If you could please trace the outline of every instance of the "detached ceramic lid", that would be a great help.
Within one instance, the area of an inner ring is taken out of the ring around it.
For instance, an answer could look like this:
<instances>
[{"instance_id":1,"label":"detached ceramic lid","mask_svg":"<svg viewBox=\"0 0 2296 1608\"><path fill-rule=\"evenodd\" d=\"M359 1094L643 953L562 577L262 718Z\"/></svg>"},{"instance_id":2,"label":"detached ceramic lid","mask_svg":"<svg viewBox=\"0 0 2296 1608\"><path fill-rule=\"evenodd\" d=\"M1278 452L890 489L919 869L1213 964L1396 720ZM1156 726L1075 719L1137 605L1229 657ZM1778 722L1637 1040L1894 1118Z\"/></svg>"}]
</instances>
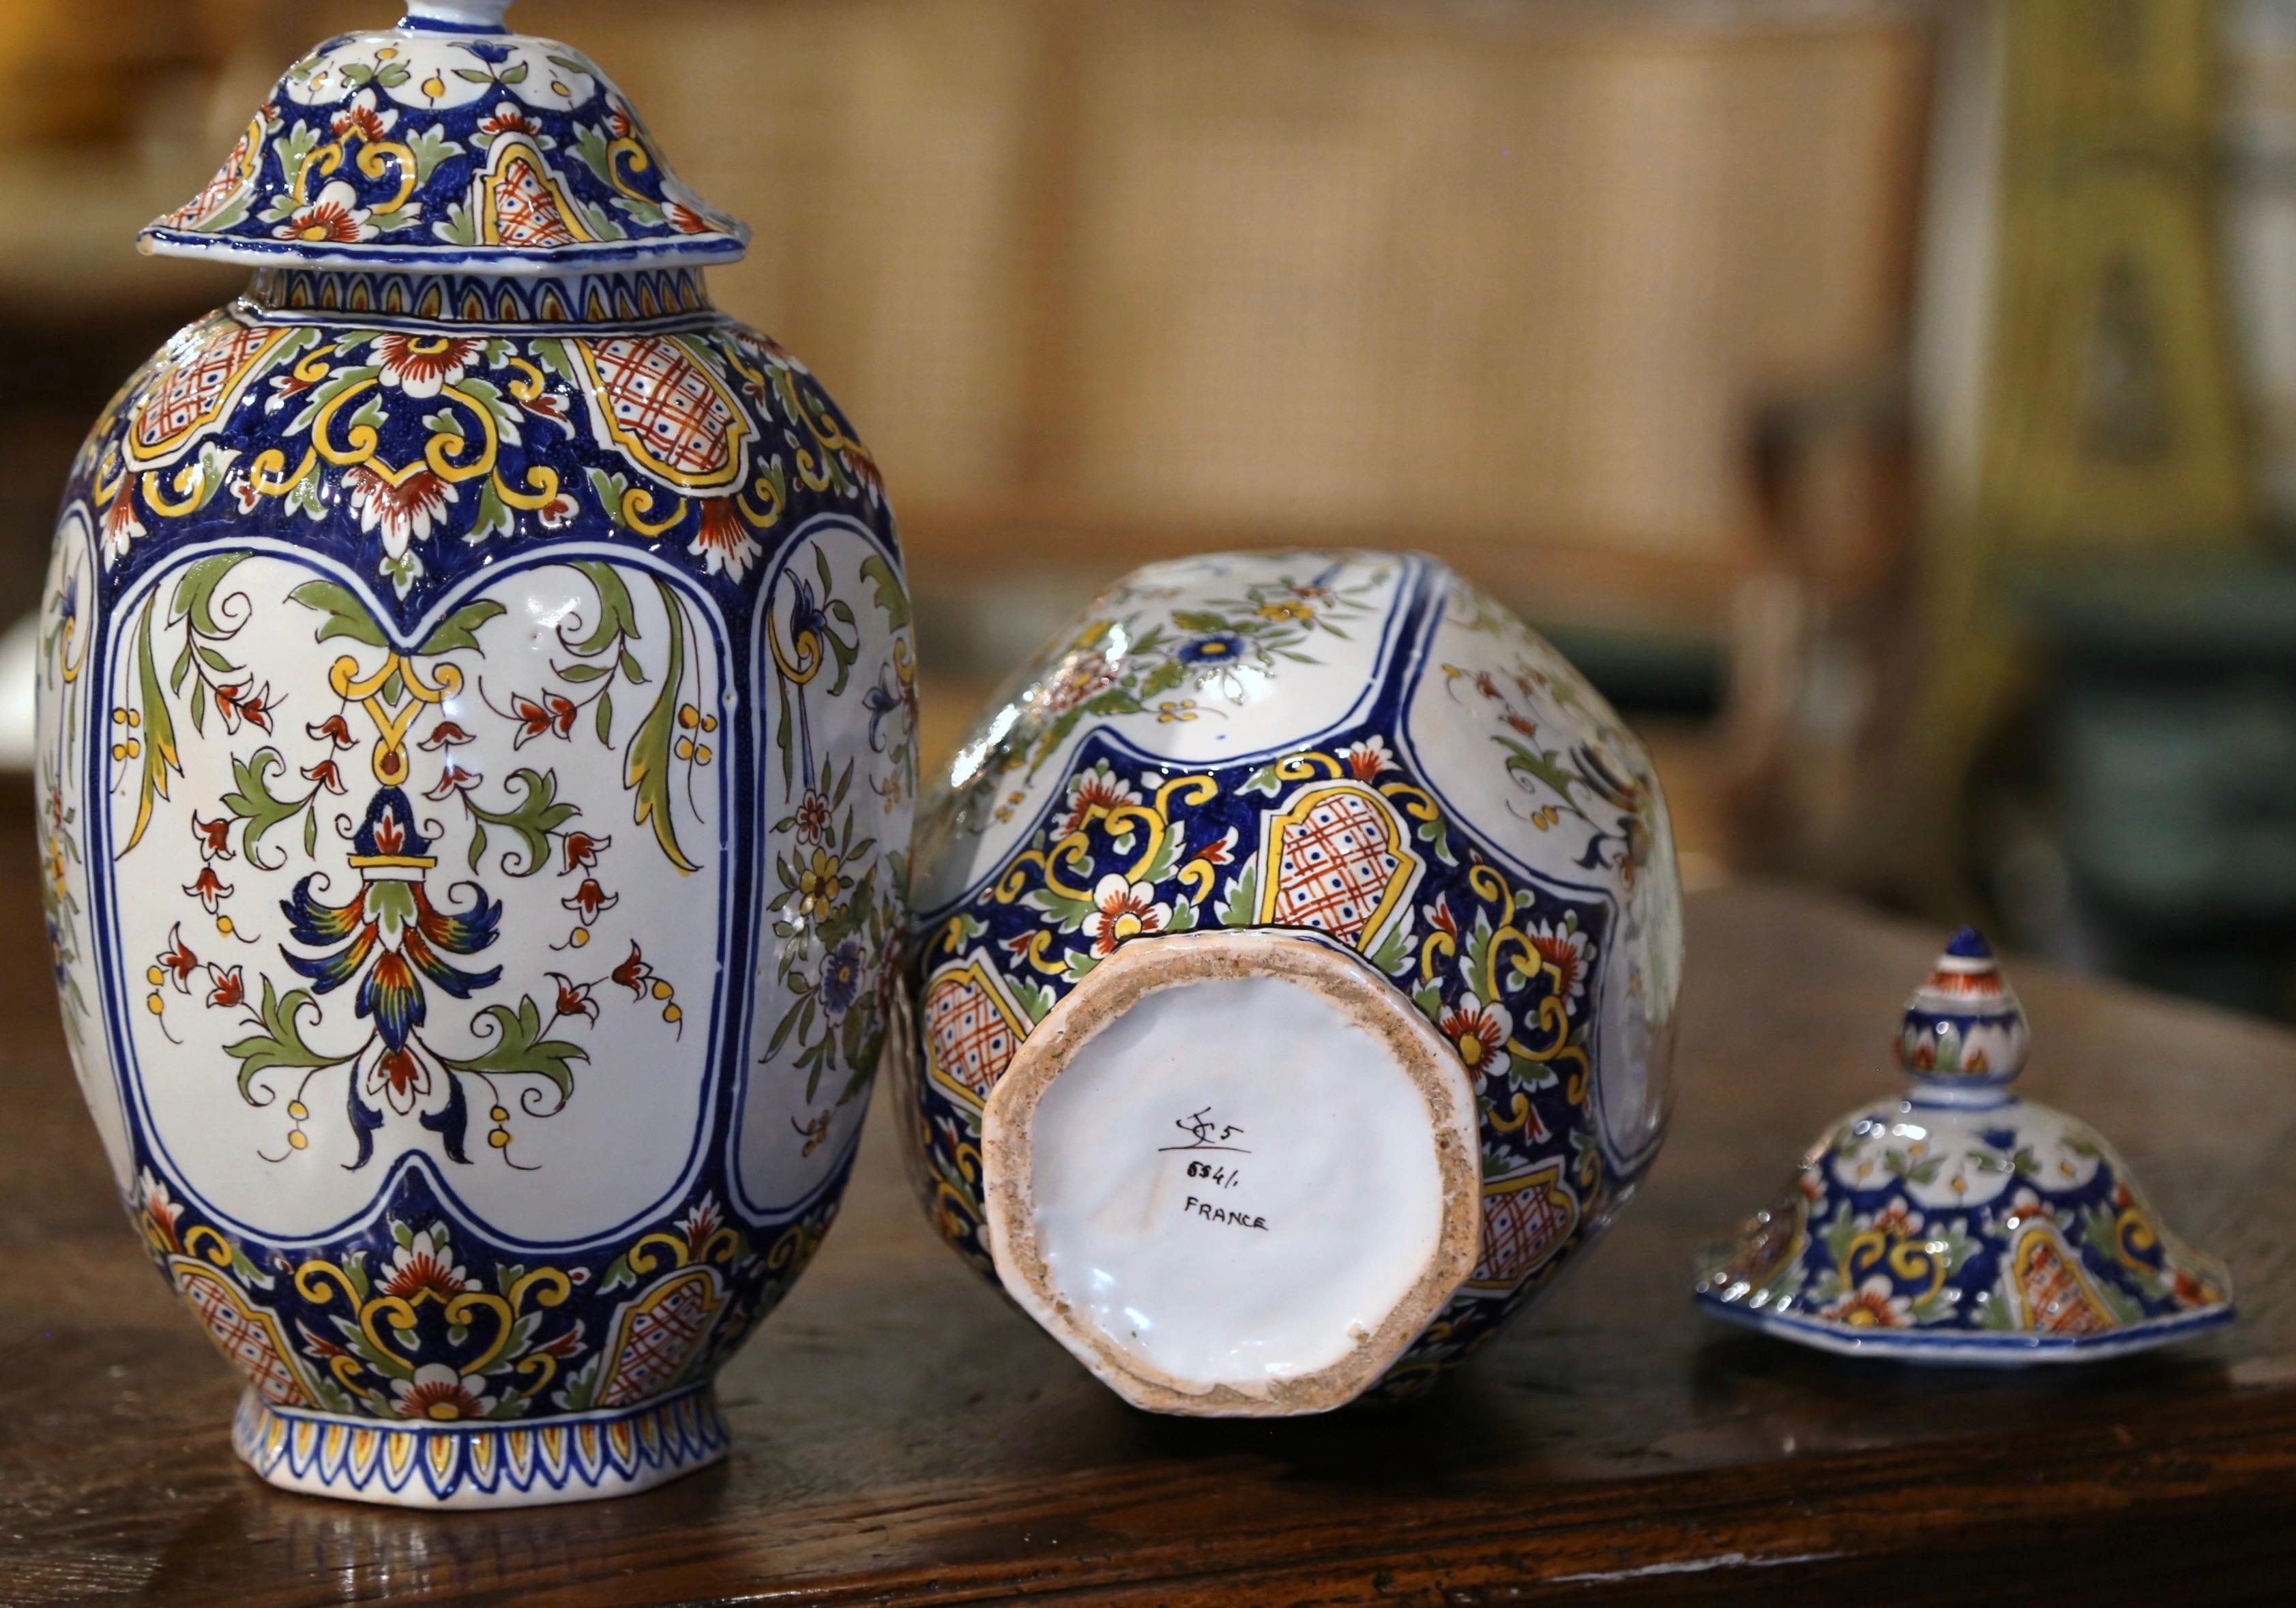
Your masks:
<instances>
[{"instance_id":1,"label":"detached ceramic lid","mask_svg":"<svg viewBox=\"0 0 2296 1608\"><path fill-rule=\"evenodd\" d=\"M2029 1052L2027 1016L1981 936L1968 929L1956 936L1905 1009L1896 1043L1910 1086L1905 1095L1857 1111L1811 1147L1788 1191L1701 1260L1695 1296L1713 1314L1823 1349L1907 1361L2008 1366L2103 1357L2165 1343L2231 1321L2231 1286L2225 1267L2170 1235L2110 1145L2078 1120L2008 1093Z\"/></svg>"},{"instance_id":2,"label":"detached ceramic lid","mask_svg":"<svg viewBox=\"0 0 2296 1608\"><path fill-rule=\"evenodd\" d=\"M214 257L258 265L314 265L523 276L603 267L734 259L746 250L748 229L703 203L676 178L619 89L579 52L553 41L504 31L510 0L415 0L398 28L332 39L288 70L209 185L183 208L149 226L139 240L147 253Z\"/></svg>"}]
</instances>

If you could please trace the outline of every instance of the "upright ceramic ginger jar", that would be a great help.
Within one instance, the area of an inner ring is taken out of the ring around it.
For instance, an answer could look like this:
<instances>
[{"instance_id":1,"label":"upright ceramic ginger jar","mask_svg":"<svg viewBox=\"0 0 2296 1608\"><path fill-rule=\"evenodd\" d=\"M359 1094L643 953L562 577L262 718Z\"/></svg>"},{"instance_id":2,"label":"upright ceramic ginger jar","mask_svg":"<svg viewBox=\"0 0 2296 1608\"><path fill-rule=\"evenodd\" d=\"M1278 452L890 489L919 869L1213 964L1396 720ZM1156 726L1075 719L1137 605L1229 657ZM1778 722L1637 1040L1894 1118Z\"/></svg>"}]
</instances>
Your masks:
<instances>
[{"instance_id":1,"label":"upright ceramic ginger jar","mask_svg":"<svg viewBox=\"0 0 2296 1608\"><path fill-rule=\"evenodd\" d=\"M168 1283L247 1382L233 1444L273 1484L371 1501L476 1507L590 1498L642 1489L717 1459L727 1444L710 1377L808 1263L833 1216L848 1172L895 980L914 778L910 621L892 521L871 458L808 373L775 343L711 309L701 266L740 255L746 233L680 185L613 83L569 46L503 31L507 0L420 0L396 29L332 39L288 72L206 191L144 235L146 250L251 264L247 295L171 340L97 422L66 495L44 607L40 772L49 924L64 1019L85 1092L132 1217Z\"/></svg>"},{"instance_id":2,"label":"upright ceramic ginger jar","mask_svg":"<svg viewBox=\"0 0 2296 1608\"><path fill-rule=\"evenodd\" d=\"M1143 569L1095 603L991 704L922 819L917 843L916 1048L906 1067L913 1158L940 1232L1099 1377L1138 1407L1201 1416L1300 1414L1424 1384L1490 1336L1590 1243L1634 1191L1662 1137L1682 940L1679 890L1666 809L1648 755L1579 674L1512 615L1432 561L1365 553L1228 554Z\"/></svg>"}]
</instances>

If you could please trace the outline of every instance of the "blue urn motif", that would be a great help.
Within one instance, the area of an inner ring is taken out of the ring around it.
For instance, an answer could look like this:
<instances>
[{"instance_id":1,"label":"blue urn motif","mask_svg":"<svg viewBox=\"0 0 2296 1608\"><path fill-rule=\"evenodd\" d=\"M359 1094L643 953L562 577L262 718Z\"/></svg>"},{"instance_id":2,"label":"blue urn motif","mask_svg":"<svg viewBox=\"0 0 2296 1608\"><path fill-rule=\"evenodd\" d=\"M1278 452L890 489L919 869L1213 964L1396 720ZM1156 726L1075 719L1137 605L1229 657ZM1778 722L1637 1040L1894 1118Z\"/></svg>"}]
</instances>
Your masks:
<instances>
[{"instance_id":1,"label":"blue urn motif","mask_svg":"<svg viewBox=\"0 0 2296 1608\"><path fill-rule=\"evenodd\" d=\"M248 1382L234 1443L275 1484L372 1501L478 1506L577 1499L644 1488L723 1455L712 1374L804 1268L838 1209L897 984L914 775L911 621L893 521L873 458L810 373L775 342L713 309L701 270L741 253L747 234L683 186L611 80L570 46L504 31L505 0L422 0L398 27L328 40L287 73L207 189L144 234L145 250L250 264L248 293L176 335L104 410L67 488L44 607L40 689L44 890L62 1010L83 1087L131 1215L168 1282Z\"/></svg>"}]
</instances>

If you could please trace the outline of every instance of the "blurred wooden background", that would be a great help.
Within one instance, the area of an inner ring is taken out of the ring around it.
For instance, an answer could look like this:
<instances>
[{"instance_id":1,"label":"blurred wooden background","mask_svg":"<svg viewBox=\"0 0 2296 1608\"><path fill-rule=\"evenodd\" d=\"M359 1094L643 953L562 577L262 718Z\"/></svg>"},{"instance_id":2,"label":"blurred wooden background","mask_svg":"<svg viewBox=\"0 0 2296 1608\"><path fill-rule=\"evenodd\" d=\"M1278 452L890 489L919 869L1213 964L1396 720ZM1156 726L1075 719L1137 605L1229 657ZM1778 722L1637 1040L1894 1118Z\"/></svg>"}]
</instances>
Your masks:
<instances>
[{"instance_id":1,"label":"blurred wooden background","mask_svg":"<svg viewBox=\"0 0 2296 1608\"><path fill-rule=\"evenodd\" d=\"M856 418L888 472L923 606L938 733L1078 600L1136 562L1212 546L1342 541L1435 550L1541 621L1627 639L1623 674L1655 663L1712 703L1730 615L1766 555L1748 434L1766 404L1894 371L1905 349L1928 81L1927 8L1840 0L1719 4L1484 0L521 0L514 23L572 41L610 66L693 185L757 227L751 258L714 275L719 302L802 352ZM70 443L111 383L176 321L228 294L232 276L132 258L133 227L200 184L283 64L327 32L394 21L390 0L4 0L0 55L20 155L0 180L0 322L12 327L14 447L0 450L11 566L31 575ZM1718 789L1689 774L1685 808L1692 839L1720 838ZM1720 774L1709 727L1682 727L1673 770Z\"/></svg>"}]
</instances>

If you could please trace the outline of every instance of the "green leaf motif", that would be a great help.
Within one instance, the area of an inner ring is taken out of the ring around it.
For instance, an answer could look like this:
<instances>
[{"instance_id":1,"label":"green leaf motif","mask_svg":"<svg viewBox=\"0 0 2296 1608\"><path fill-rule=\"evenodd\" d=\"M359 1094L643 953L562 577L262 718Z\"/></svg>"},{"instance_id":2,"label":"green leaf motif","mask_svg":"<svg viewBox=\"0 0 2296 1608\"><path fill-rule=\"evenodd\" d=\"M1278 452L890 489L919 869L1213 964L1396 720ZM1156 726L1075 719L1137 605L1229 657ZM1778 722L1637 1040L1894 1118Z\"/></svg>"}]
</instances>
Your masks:
<instances>
[{"instance_id":1,"label":"green leaf motif","mask_svg":"<svg viewBox=\"0 0 2296 1608\"><path fill-rule=\"evenodd\" d=\"M572 652L586 658L597 656L619 641L641 640L634 601L619 570L612 564L597 561L577 561L572 567L591 583L599 603L598 617L588 635L570 646ZM594 485L603 497L612 488L600 481L619 481L620 478L593 471ZM616 503L621 492L616 488Z\"/></svg>"},{"instance_id":2,"label":"green leaf motif","mask_svg":"<svg viewBox=\"0 0 2296 1608\"><path fill-rule=\"evenodd\" d=\"M505 605L494 600L480 600L457 609L437 626L418 649L418 656L430 657L463 649L482 652L475 634L488 623L506 612Z\"/></svg>"},{"instance_id":3,"label":"green leaf motif","mask_svg":"<svg viewBox=\"0 0 2296 1608\"><path fill-rule=\"evenodd\" d=\"M262 1029L258 1033L225 1046L225 1053L241 1062L237 1084L242 1098L254 1103L250 1087L255 1077L272 1070L316 1070L339 1064L348 1057L328 1055L312 1047L303 1037L299 1021L307 1011L316 1021L321 1011L310 990L297 989L282 997L266 976L258 1013Z\"/></svg>"},{"instance_id":4,"label":"green leaf motif","mask_svg":"<svg viewBox=\"0 0 2296 1608\"><path fill-rule=\"evenodd\" d=\"M901 578L890 561L881 555L873 555L863 562L860 571L863 579L872 584L875 603L886 616L888 625L895 630L910 625L912 617L910 602Z\"/></svg>"},{"instance_id":5,"label":"green leaf motif","mask_svg":"<svg viewBox=\"0 0 2296 1608\"><path fill-rule=\"evenodd\" d=\"M328 580L313 580L298 587L290 595L290 600L324 616L314 638L317 643L340 637L377 648L388 648L389 643L368 609L344 587Z\"/></svg>"},{"instance_id":6,"label":"green leaf motif","mask_svg":"<svg viewBox=\"0 0 2296 1608\"><path fill-rule=\"evenodd\" d=\"M264 864L256 856L261 838L271 830L306 810L312 798L281 800L270 790L269 778L286 774L286 762L276 748L266 747L247 759L233 758L234 791L224 796L220 802L234 816L247 821L242 847L252 863Z\"/></svg>"},{"instance_id":7,"label":"green leaf motif","mask_svg":"<svg viewBox=\"0 0 2296 1608\"><path fill-rule=\"evenodd\" d=\"M571 1062L588 1061L587 1052L571 1042L545 1038L541 1013L531 997L524 997L515 1009L501 1004L486 1008L474 1021L472 1030L495 1040L485 1054L469 1059L441 1058L447 1066L457 1072L500 1076L529 1075L545 1078L556 1087L562 1100L570 1096L574 1081ZM493 1024L490 1034L478 1023L489 1021Z\"/></svg>"},{"instance_id":8,"label":"green leaf motif","mask_svg":"<svg viewBox=\"0 0 2296 1608\"><path fill-rule=\"evenodd\" d=\"M625 786L635 794L634 823L650 826L667 857L682 871L692 873L699 869L680 846L672 814L671 761L680 693L684 684L686 629L682 607L668 583L656 579L668 619L667 652L660 691L632 742L625 759Z\"/></svg>"},{"instance_id":9,"label":"green leaf motif","mask_svg":"<svg viewBox=\"0 0 2296 1608\"><path fill-rule=\"evenodd\" d=\"M609 519L619 529L627 529L622 511L623 502L630 488L631 482L627 476L592 467L588 472L588 480Z\"/></svg>"},{"instance_id":10,"label":"green leaf motif","mask_svg":"<svg viewBox=\"0 0 2296 1608\"><path fill-rule=\"evenodd\" d=\"M152 625L158 600L155 596L145 603L139 619L135 655L136 677L142 724L142 765L138 816L121 854L133 850L149 828L156 800L168 798L168 772L182 773L172 717L167 703L152 645Z\"/></svg>"},{"instance_id":11,"label":"green leaf motif","mask_svg":"<svg viewBox=\"0 0 2296 1608\"><path fill-rule=\"evenodd\" d=\"M576 806L557 801L555 772L541 772L526 767L512 774L507 784L523 796L514 807L498 813L469 801L470 811L480 822L510 831L521 841L518 848L505 851L500 863L504 874L518 877L531 876L545 866L550 857L550 835L579 812ZM469 861L475 872L487 841L482 826L474 835Z\"/></svg>"}]
</instances>

